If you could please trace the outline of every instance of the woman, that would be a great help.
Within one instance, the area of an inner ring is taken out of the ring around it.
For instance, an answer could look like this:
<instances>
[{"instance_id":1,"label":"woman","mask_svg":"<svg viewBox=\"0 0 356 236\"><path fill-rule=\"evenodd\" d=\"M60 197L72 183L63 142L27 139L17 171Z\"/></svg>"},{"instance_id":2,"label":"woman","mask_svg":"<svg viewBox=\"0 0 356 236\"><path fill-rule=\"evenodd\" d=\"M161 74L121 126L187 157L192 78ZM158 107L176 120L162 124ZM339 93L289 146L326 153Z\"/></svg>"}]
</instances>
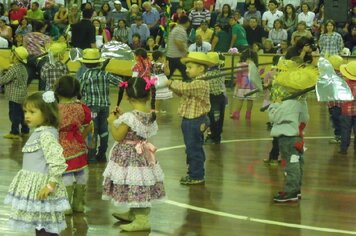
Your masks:
<instances>
[{"instance_id":1,"label":"woman","mask_svg":"<svg viewBox=\"0 0 356 236\"><path fill-rule=\"evenodd\" d=\"M70 11L68 17L69 23L70 25L75 24L79 22L80 22L81 14L81 12L80 12L77 4L73 4L71 8L70 7Z\"/></svg>"},{"instance_id":2,"label":"woman","mask_svg":"<svg viewBox=\"0 0 356 236\"><path fill-rule=\"evenodd\" d=\"M297 38L303 37L312 38L312 35L310 31L306 29L306 23L303 21L302 21L297 24L297 30L294 32L293 33L291 39L291 44L294 46L297 40L295 39Z\"/></svg>"},{"instance_id":3,"label":"woman","mask_svg":"<svg viewBox=\"0 0 356 236\"><path fill-rule=\"evenodd\" d=\"M3 3L0 3L0 19L4 19L7 25L8 23L9 25L9 21L8 14L5 10L4 5Z\"/></svg>"},{"instance_id":4,"label":"woman","mask_svg":"<svg viewBox=\"0 0 356 236\"><path fill-rule=\"evenodd\" d=\"M316 15L314 21L312 29L313 35L314 33L315 38L319 38L321 34L322 26L323 25L325 20L324 13L324 4L321 4L319 10L319 11Z\"/></svg>"},{"instance_id":5,"label":"woman","mask_svg":"<svg viewBox=\"0 0 356 236\"><path fill-rule=\"evenodd\" d=\"M275 46L276 46L281 43L282 40L287 40L288 36L287 32L286 30L282 28L282 21L278 19L276 20L275 20L273 25L273 29L269 31L269 35L268 38L271 39L274 45Z\"/></svg>"},{"instance_id":6,"label":"woman","mask_svg":"<svg viewBox=\"0 0 356 236\"><path fill-rule=\"evenodd\" d=\"M118 23L118 27L114 29L114 31L113 36L114 40L123 42L124 43L128 44L129 38L130 38L132 33L130 28L128 26L127 28L126 21L124 20L119 20Z\"/></svg>"},{"instance_id":7,"label":"woman","mask_svg":"<svg viewBox=\"0 0 356 236\"><path fill-rule=\"evenodd\" d=\"M232 16L232 12L231 8L229 4L224 4L221 12L217 17L217 21L216 19L217 24L221 25L222 29L227 30L227 32L230 27L229 22L230 17Z\"/></svg>"},{"instance_id":8,"label":"woman","mask_svg":"<svg viewBox=\"0 0 356 236\"><path fill-rule=\"evenodd\" d=\"M298 19L296 15L296 11L295 7L291 4L287 4L284 8L283 17L281 18L283 23L283 28L287 30L288 36L289 40L290 39L292 34L296 29L298 21Z\"/></svg>"},{"instance_id":9,"label":"woman","mask_svg":"<svg viewBox=\"0 0 356 236\"><path fill-rule=\"evenodd\" d=\"M9 48L12 45L13 41L13 35L12 31L13 32L11 27L7 25L6 26L6 21L4 19L0 19L0 36L6 39L8 42Z\"/></svg>"},{"instance_id":10,"label":"woman","mask_svg":"<svg viewBox=\"0 0 356 236\"><path fill-rule=\"evenodd\" d=\"M127 6L129 10L132 6L133 5L137 5L140 9L142 6L142 0L126 0Z\"/></svg>"},{"instance_id":11,"label":"woman","mask_svg":"<svg viewBox=\"0 0 356 236\"><path fill-rule=\"evenodd\" d=\"M129 10L127 18L127 22L129 26L130 25L134 23L135 23L135 18L138 16L142 16L142 12L141 14L140 9L138 5L137 4L133 4Z\"/></svg>"},{"instance_id":12,"label":"woman","mask_svg":"<svg viewBox=\"0 0 356 236\"><path fill-rule=\"evenodd\" d=\"M100 20L96 19L95 18L92 22L93 26L94 25L96 32L96 44L97 48L101 48L105 42L106 43L109 42L111 39L109 35L111 34L106 29L102 29Z\"/></svg>"},{"instance_id":13,"label":"woman","mask_svg":"<svg viewBox=\"0 0 356 236\"><path fill-rule=\"evenodd\" d=\"M315 13L311 11L309 5L307 3L303 3L301 4L301 8L302 12L298 14L298 22L305 21L308 29L311 29L315 17Z\"/></svg>"},{"instance_id":14,"label":"woman","mask_svg":"<svg viewBox=\"0 0 356 236\"><path fill-rule=\"evenodd\" d=\"M321 53L321 55L327 55L331 56L336 54L339 55L342 50L344 46L344 43L342 37L339 33L335 32L336 25L334 21L332 20L327 20L325 26L324 33L320 36L319 45Z\"/></svg>"},{"instance_id":15,"label":"woman","mask_svg":"<svg viewBox=\"0 0 356 236\"><path fill-rule=\"evenodd\" d=\"M108 16L111 10L110 5L107 3L103 3L100 9L97 13L97 17L95 18L99 19L102 23L102 24L106 24L107 20L108 20Z\"/></svg>"},{"instance_id":16,"label":"woman","mask_svg":"<svg viewBox=\"0 0 356 236\"><path fill-rule=\"evenodd\" d=\"M151 52L151 53L157 50L158 50L159 47L156 43L155 45L155 41L153 37L154 36L151 36L147 38L145 50L146 48L147 52Z\"/></svg>"},{"instance_id":17,"label":"woman","mask_svg":"<svg viewBox=\"0 0 356 236\"><path fill-rule=\"evenodd\" d=\"M19 25L15 32L15 35L21 34L22 35L26 35L27 33L32 32L32 25L28 23L27 19L25 18L21 20Z\"/></svg>"},{"instance_id":18,"label":"woman","mask_svg":"<svg viewBox=\"0 0 356 236\"><path fill-rule=\"evenodd\" d=\"M216 24L215 26L215 30L212 41L211 46L212 46L211 50L215 52L227 52L229 49L229 44L231 40L231 36L224 30L223 30L221 25L220 24Z\"/></svg>"},{"instance_id":19,"label":"woman","mask_svg":"<svg viewBox=\"0 0 356 236\"><path fill-rule=\"evenodd\" d=\"M55 13L54 20L55 25L57 26L61 34L64 32L67 27L69 22L68 17L68 11L65 7L64 5L60 5L58 11Z\"/></svg>"}]
</instances>

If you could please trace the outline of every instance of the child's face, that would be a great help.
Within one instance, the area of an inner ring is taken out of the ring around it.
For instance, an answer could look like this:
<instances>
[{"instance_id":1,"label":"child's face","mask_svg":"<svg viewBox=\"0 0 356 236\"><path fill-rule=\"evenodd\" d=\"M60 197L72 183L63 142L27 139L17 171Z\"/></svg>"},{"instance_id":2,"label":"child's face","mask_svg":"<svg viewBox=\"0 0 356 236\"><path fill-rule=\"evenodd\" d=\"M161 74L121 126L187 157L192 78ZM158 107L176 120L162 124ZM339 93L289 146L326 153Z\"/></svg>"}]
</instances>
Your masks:
<instances>
[{"instance_id":1,"label":"child's face","mask_svg":"<svg viewBox=\"0 0 356 236\"><path fill-rule=\"evenodd\" d=\"M42 113L40 109L36 108L33 104L28 103L24 109L25 117L25 121L28 125L29 127L34 128L40 126L44 123L44 118Z\"/></svg>"},{"instance_id":2,"label":"child's face","mask_svg":"<svg viewBox=\"0 0 356 236\"><path fill-rule=\"evenodd\" d=\"M190 62L189 61L186 65L186 69L187 75L191 78L195 78L199 76L204 74L205 70L204 66L202 65L197 64Z\"/></svg>"},{"instance_id":3,"label":"child's face","mask_svg":"<svg viewBox=\"0 0 356 236\"><path fill-rule=\"evenodd\" d=\"M139 38L137 37L133 37L132 39L133 43L139 43Z\"/></svg>"}]
</instances>

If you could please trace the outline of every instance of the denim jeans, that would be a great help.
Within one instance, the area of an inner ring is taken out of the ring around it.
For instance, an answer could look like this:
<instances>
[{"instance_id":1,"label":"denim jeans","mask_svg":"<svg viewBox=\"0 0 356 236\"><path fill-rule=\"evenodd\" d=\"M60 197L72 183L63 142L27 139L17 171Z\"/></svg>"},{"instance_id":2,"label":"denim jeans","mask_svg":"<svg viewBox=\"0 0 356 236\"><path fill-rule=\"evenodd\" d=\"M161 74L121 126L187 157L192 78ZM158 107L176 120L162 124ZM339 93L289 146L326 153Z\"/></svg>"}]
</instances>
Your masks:
<instances>
[{"instance_id":1,"label":"denim jeans","mask_svg":"<svg viewBox=\"0 0 356 236\"><path fill-rule=\"evenodd\" d=\"M341 135L341 139L340 150L343 151L347 151L348 148L350 144L351 135L352 129L355 135L356 133L356 116L347 116L341 115L340 117ZM356 151L356 138L354 141L354 147Z\"/></svg>"},{"instance_id":2,"label":"denim jeans","mask_svg":"<svg viewBox=\"0 0 356 236\"><path fill-rule=\"evenodd\" d=\"M11 129L10 133L13 134L19 135L20 133L20 124L21 126L21 133L29 134L29 128L24 119L24 114L22 106L22 104L11 101L9 101L9 118L11 122Z\"/></svg>"},{"instance_id":3,"label":"denim jeans","mask_svg":"<svg viewBox=\"0 0 356 236\"><path fill-rule=\"evenodd\" d=\"M193 119L189 119L183 118L182 120L181 127L186 148L187 161L188 169L188 174L192 179L199 180L204 179L205 174L204 165L205 159L205 155L203 147L204 142L203 133L207 127L208 121L207 116L203 116Z\"/></svg>"},{"instance_id":4,"label":"denim jeans","mask_svg":"<svg viewBox=\"0 0 356 236\"><path fill-rule=\"evenodd\" d=\"M215 142L220 142L221 140L221 135L223 127L225 109L225 105L226 103L224 94L220 94L222 95L210 95L211 110L209 111L208 115L210 122L210 128L211 134L210 138Z\"/></svg>"},{"instance_id":5,"label":"denim jeans","mask_svg":"<svg viewBox=\"0 0 356 236\"><path fill-rule=\"evenodd\" d=\"M109 107L91 106L89 106L92 115L92 119L94 123L94 135L93 137L95 141L95 147L97 147L97 141L99 137L100 141L99 147L97 152L96 153L96 148L92 149L89 149L89 159L93 159L96 155L100 156L101 155L105 155L106 152L108 147L108 124L107 120L109 113Z\"/></svg>"},{"instance_id":6,"label":"denim jeans","mask_svg":"<svg viewBox=\"0 0 356 236\"><path fill-rule=\"evenodd\" d=\"M341 128L340 121L341 111L341 107L335 106L334 107L330 107L329 110L330 117L334 130L334 135L337 136L341 136Z\"/></svg>"}]
</instances>

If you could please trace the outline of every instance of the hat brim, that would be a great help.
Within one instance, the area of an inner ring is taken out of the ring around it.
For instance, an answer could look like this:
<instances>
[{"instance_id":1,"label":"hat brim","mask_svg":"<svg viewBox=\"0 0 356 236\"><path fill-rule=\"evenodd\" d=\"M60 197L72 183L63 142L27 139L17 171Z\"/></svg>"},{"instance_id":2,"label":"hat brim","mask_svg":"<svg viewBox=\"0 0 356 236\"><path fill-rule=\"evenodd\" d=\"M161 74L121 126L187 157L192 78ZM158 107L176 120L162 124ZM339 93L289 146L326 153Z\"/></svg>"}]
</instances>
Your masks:
<instances>
[{"instance_id":1,"label":"hat brim","mask_svg":"<svg viewBox=\"0 0 356 236\"><path fill-rule=\"evenodd\" d=\"M214 63L210 61L202 60L196 58L184 57L186 58L182 58L181 61L184 65L185 64L189 62L195 63L198 64L205 65L209 67L216 65Z\"/></svg>"},{"instance_id":2,"label":"hat brim","mask_svg":"<svg viewBox=\"0 0 356 236\"><path fill-rule=\"evenodd\" d=\"M14 51L14 55L15 55L17 59L26 64L27 64L27 59L23 59L15 52L17 51Z\"/></svg>"},{"instance_id":3,"label":"hat brim","mask_svg":"<svg viewBox=\"0 0 356 236\"><path fill-rule=\"evenodd\" d=\"M104 62L105 60L104 58L101 58L97 59L80 59L79 61L83 63L91 64Z\"/></svg>"},{"instance_id":4,"label":"hat brim","mask_svg":"<svg viewBox=\"0 0 356 236\"><path fill-rule=\"evenodd\" d=\"M344 64L340 66L340 70L341 74L347 78L348 79L352 80L356 80L356 76L349 73L346 68L347 66L348 65Z\"/></svg>"}]
</instances>

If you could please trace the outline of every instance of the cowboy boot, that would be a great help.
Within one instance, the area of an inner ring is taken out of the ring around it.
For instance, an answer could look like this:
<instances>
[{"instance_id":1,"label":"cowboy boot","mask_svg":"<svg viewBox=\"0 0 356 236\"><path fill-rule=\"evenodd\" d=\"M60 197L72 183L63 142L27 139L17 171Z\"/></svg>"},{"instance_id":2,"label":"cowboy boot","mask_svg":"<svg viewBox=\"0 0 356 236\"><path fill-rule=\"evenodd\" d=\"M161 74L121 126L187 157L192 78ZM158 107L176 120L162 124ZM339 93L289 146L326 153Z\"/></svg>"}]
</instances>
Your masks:
<instances>
[{"instance_id":1,"label":"cowboy boot","mask_svg":"<svg viewBox=\"0 0 356 236\"><path fill-rule=\"evenodd\" d=\"M134 221L135 217L133 211L134 210L130 208L130 210L126 212L120 213L113 213L112 216L118 220L121 221L126 221L130 222Z\"/></svg>"},{"instance_id":2,"label":"cowboy boot","mask_svg":"<svg viewBox=\"0 0 356 236\"><path fill-rule=\"evenodd\" d=\"M133 210L135 218L133 222L129 224L120 225L120 227L122 230L131 232L134 231L147 231L151 229L149 218L150 208L135 208L131 209Z\"/></svg>"},{"instance_id":3,"label":"cowboy boot","mask_svg":"<svg viewBox=\"0 0 356 236\"><path fill-rule=\"evenodd\" d=\"M85 209L85 205L86 189L86 185L80 185L76 184L74 190L73 199L73 203L72 208L74 212L83 213Z\"/></svg>"},{"instance_id":4,"label":"cowboy boot","mask_svg":"<svg viewBox=\"0 0 356 236\"><path fill-rule=\"evenodd\" d=\"M71 186L66 186L67 196L68 194L68 200L71 207L72 207L73 197L73 192L74 190L73 185L69 185ZM64 212L66 216L67 215L71 215L73 213L72 209L73 208L69 209Z\"/></svg>"}]
</instances>

